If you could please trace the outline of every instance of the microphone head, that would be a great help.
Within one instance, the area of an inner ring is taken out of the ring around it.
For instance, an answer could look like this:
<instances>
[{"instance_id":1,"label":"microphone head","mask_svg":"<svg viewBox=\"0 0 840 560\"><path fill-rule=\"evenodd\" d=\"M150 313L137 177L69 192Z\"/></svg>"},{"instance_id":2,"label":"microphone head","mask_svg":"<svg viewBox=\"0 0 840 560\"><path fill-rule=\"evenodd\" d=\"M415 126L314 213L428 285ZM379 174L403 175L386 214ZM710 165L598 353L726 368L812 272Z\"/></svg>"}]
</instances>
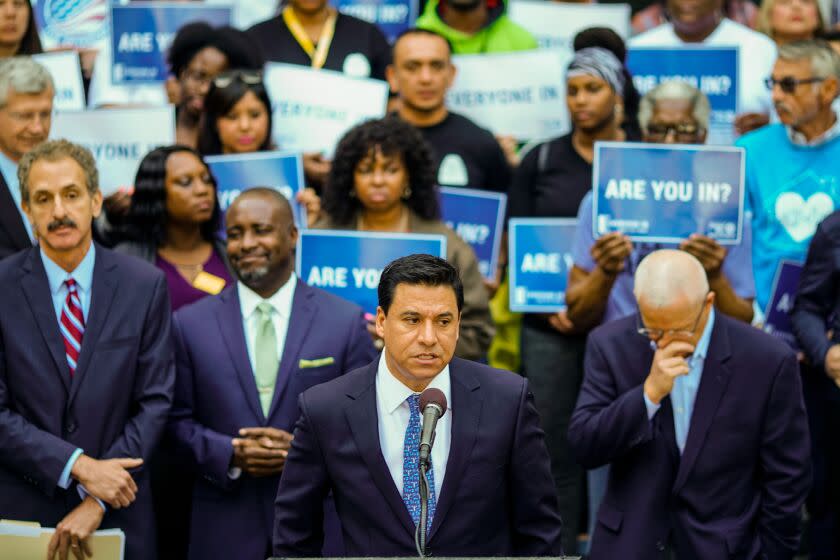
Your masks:
<instances>
[{"instance_id":1,"label":"microphone head","mask_svg":"<svg viewBox=\"0 0 840 560\"><path fill-rule=\"evenodd\" d=\"M425 410L426 406L433 404L438 406L441 410L441 417L447 411L447 401L445 395L441 390L434 388L428 388L422 392L420 396L419 405L421 411Z\"/></svg>"}]
</instances>

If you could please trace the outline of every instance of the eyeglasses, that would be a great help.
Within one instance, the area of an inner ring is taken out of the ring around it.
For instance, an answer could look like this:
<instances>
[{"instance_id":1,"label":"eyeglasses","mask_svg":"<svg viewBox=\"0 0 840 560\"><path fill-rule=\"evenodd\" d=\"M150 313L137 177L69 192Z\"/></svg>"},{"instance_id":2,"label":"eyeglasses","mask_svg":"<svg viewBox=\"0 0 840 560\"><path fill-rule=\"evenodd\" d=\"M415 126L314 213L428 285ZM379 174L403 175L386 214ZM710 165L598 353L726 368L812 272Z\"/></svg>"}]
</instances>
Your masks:
<instances>
[{"instance_id":1,"label":"eyeglasses","mask_svg":"<svg viewBox=\"0 0 840 560\"><path fill-rule=\"evenodd\" d=\"M220 74L213 79L213 84L218 88L223 89L229 87L236 79L247 85L256 85L262 83L262 72L257 70L234 70L232 71L227 71Z\"/></svg>"},{"instance_id":2,"label":"eyeglasses","mask_svg":"<svg viewBox=\"0 0 840 560\"><path fill-rule=\"evenodd\" d=\"M650 123L647 127L647 135L654 138L663 138L667 137L669 133L673 132L676 138L682 140L691 140L695 139L701 128L694 123L664 124Z\"/></svg>"},{"instance_id":3,"label":"eyeglasses","mask_svg":"<svg viewBox=\"0 0 840 560\"><path fill-rule=\"evenodd\" d=\"M661 329L651 329L644 326L642 321L640 312L636 312L637 333L656 343L666 336L676 338L691 338L695 334L701 318L706 307L705 298L704 302L690 330L680 329L671 329L667 330Z\"/></svg>"},{"instance_id":4,"label":"eyeglasses","mask_svg":"<svg viewBox=\"0 0 840 560\"><path fill-rule=\"evenodd\" d=\"M826 78L820 77L814 77L802 79L798 79L791 76L785 76L784 78L778 79L771 77L765 79L765 84L768 89L772 91L776 85L779 85L783 92L789 94L793 94L798 86L801 85L825 81Z\"/></svg>"}]
</instances>

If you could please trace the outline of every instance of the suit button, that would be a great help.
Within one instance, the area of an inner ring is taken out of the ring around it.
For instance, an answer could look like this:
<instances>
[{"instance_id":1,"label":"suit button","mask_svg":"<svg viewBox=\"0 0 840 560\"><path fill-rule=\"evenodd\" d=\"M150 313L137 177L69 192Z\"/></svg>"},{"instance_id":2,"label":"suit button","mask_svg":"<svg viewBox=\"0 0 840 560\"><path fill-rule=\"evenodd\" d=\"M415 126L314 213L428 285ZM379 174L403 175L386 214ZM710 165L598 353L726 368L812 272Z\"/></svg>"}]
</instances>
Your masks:
<instances>
[{"instance_id":1,"label":"suit button","mask_svg":"<svg viewBox=\"0 0 840 560\"><path fill-rule=\"evenodd\" d=\"M77 427L75 423L71 422L66 427L67 432L72 434L73 433L76 431Z\"/></svg>"},{"instance_id":2,"label":"suit button","mask_svg":"<svg viewBox=\"0 0 840 560\"><path fill-rule=\"evenodd\" d=\"M656 547L660 552L665 551L665 544L661 541L657 541L656 546Z\"/></svg>"}]
</instances>

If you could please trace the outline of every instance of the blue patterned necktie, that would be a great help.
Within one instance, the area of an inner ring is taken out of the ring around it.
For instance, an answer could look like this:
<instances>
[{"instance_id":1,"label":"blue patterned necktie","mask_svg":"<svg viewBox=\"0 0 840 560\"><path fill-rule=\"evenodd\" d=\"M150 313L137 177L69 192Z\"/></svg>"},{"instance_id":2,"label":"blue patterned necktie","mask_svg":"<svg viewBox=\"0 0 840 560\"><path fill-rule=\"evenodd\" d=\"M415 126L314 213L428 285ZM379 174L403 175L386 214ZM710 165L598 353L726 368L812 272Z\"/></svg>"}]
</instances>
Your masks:
<instances>
[{"instance_id":1,"label":"blue patterned necktie","mask_svg":"<svg viewBox=\"0 0 840 560\"><path fill-rule=\"evenodd\" d=\"M407 398L410 410L410 417L404 441L403 488L403 499L416 527L420 521L419 468L419 450L421 431L421 418L419 406L420 394L413 394ZM427 530L431 528L436 506L436 500L433 470L431 463L427 475L429 490L429 496L427 514Z\"/></svg>"}]
</instances>

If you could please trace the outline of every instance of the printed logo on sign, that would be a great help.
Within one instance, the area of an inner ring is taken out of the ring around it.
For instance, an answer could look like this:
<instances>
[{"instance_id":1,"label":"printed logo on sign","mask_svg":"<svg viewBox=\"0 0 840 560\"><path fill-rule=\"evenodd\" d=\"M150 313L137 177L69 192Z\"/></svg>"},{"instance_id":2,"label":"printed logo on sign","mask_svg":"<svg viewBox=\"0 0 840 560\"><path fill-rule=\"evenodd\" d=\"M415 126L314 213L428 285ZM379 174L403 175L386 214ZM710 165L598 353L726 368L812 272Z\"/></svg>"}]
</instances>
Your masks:
<instances>
[{"instance_id":1,"label":"printed logo on sign","mask_svg":"<svg viewBox=\"0 0 840 560\"><path fill-rule=\"evenodd\" d=\"M523 287L517 287L515 291L515 299L517 304L524 305L527 303L528 295L527 288Z\"/></svg>"},{"instance_id":2,"label":"printed logo on sign","mask_svg":"<svg viewBox=\"0 0 840 560\"><path fill-rule=\"evenodd\" d=\"M85 46L90 45L105 37L108 32L107 18L108 14L108 0L40 0L35 7L35 16L43 33L49 38L60 44L71 44L79 46Z\"/></svg>"}]
</instances>

